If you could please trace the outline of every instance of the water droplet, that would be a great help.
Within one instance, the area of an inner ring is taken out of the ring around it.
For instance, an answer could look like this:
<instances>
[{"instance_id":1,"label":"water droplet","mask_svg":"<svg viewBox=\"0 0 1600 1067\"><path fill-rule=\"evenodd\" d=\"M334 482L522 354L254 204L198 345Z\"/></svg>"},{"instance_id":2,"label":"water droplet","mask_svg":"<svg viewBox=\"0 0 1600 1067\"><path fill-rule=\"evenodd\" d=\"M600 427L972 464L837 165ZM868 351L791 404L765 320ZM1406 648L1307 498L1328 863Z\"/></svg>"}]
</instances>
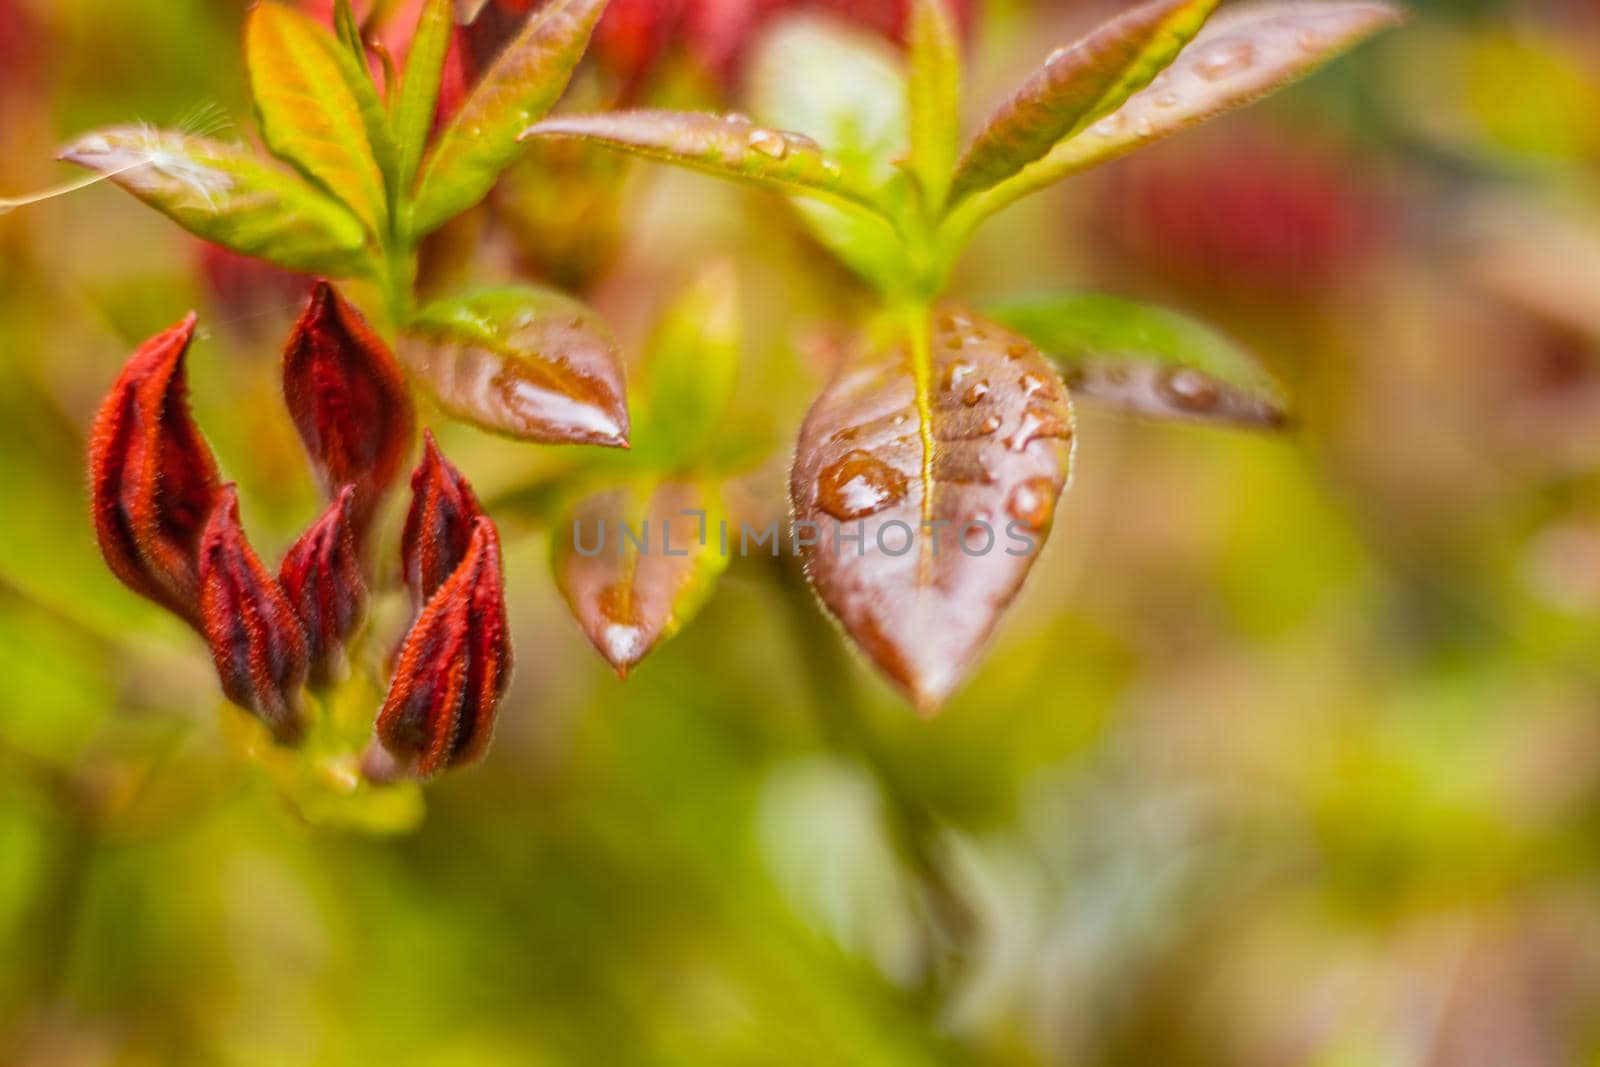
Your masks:
<instances>
[{"instance_id":1,"label":"water droplet","mask_svg":"<svg viewBox=\"0 0 1600 1067\"><path fill-rule=\"evenodd\" d=\"M1039 375L1032 372L1025 372L1018 381L1025 397L1030 397L1048 387L1048 381Z\"/></svg>"},{"instance_id":2,"label":"water droplet","mask_svg":"<svg viewBox=\"0 0 1600 1067\"><path fill-rule=\"evenodd\" d=\"M1175 92L1168 91L1160 93L1153 98L1152 102L1154 106L1161 108L1168 108L1176 106L1181 102L1181 97Z\"/></svg>"},{"instance_id":3,"label":"water droplet","mask_svg":"<svg viewBox=\"0 0 1600 1067\"><path fill-rule=\"evenodd\" d=\"M963 403L969 407L977 405L990 392L990 386L986 380L980 380L972 385L962 397Z\"/></svg>"},{"instance_id":4,"label":"water droplet","mask_svg":"<svg viewBox=\"0 0 1600 1067\"><path fill-rule=\"evenodd\" d=\"M893 417L892 424L898 426L904 425L908 421L908 417L904 414L898 414Z\"/></svg>"},{"instance_id":5,"label":"water droplet","mask_svg":"<svg viewBox=\"0 0 1600 1067\"><path fill-rule=\"evenodd\" d=\"M965 341L959 334L955 334L947 339L947 345L950 349L959 350L964 347Z\"/></svg>"},{"instance_id":6,"label":"water droplet","mask_svg":"<svg viewBox=\"0 0 1600 1067\"><path fill-rule=\"evenodd\" d=\"M1298 31L1296 38L1297 43L1302 50L1311 53L1316 53L1322 51L1326 45L1326 38L1319 30L1309 27L1305 27Z\"/></svg>"},{"instance_id":7,"label":"water droplet","mask_svg":"<svg viewBox=\"0 0 1600 1067\"><path fill-rule=\"evenodd\" d=\"M483 132L481 126L472 126L469 131L469 134L472 139L477 139L481 138Z\"/></svg>"},{"instance_id":8,"label":"water droplet","mask_svg":"<svg viewBox=\"0 0 1600 1067\"><path fill-rule=\"evenodd\" d=\"M790 131L786 131L782 135L791 149L821 153L820 145L811 137L802 133Z\"/></svg>"},{"instance_id":9,"label":"water droplet","mask_svg":"<svg viewBox=\"0 0 1600 1067\"><path fill-rule=\"evenodd\" d=\"M1133 131L1138 138L1150 138L1155 132L1155 126L1153 120L1148 116L1141 116L1136 120Z\"/></svg>"},{"instance_id":10,"label":"water droplet","mask_svg":"<svg viewBox=\"0 0 1600 1067\"><path fill-rule=\"evenodd\" d=\"M965 360L956 360L947 365L942 378L942 386L947 391L953 391L960 387L961 383L976 369L973 364Z\"/></svg>"},{"instance_id":11,"label":"water droplet","mask_svg":"<svg viewBox=\"0 0 1600 1067\"><path fill-rule=\"evenodd\" d=\"M818 505L830 515L842 521L855 520L875 513L902 501L906 492L906 479L902 474L863 451L854 449L822 472L818 487Z\"/></svg>"},{"instance_id":12,"label":"water droplet","mask_svg":"<svg viewBox=\"0 0 1600 1067\"><path fill-rule=\"evenodd\" d=\"M831 158L825 157L821 160L821 168L830 178L837 178L841 176L843 172L840 164Z\"/></svg>"},{"instance_id":13,"label":"water droplet","mask_svg":"<svg viewBox=\"0 0 1600 1067\"><path fill-rule=\"evenodd\" d=\"M1120 132L1126 121L1125 116L1119 111L1102 118L1091 127L1091 133L1101 137L1110 137Z\"/></svg>"},{"instance_id":14,"label":"water droplet","mask_svg":"<svg viewBox=\"0 0 1600 1067\"><path fill-rule=\"evenodd\" d=\"M1253 43L1247 40L1221 42L1200 57L1195 64L1195 72L1206 81L1216 82L1247 69L1255 60L1255 49Z\"/></svg>"},{"instance_id":15,"label":"water droplet","mask_svg":"<svg viewBox=\"0 0 1600 1067\"><path fill-rule=\"evenodd\" d=\"M954 329L956 325L955 320L949 313L942 313L937 319L936 324L941 331L950 331Z\"/></svg>"},{"instance_id":16,"label":"water droplet","mask_svg":"<svg viewBox=\"0 0 1600 1067\"><path fill-rule=\"evenodd\" d=\"M1057 494L1055 485L1049 477L1037 476L1023 481L1012 490L1007 503L1007 510L1013 519L1034 530L1039 530L1048 524L1052 518Z\"/></svg>"},{"instance_id":17,"label":"water droplet","mask_svg":"<svg viewBox=\"0 0 1600 1067\"><path fill-rule=\"evenodd\" d=\"M1220 393L1216 381L1197 371L1183 366L1167 370L1158 381L1158 389L1163 397L1175 407L1185 411L1201 412L1215 409L1220 399Z\"/></svg>"},{"instance_id":18,"label":"water droplet","mask_svg":"<svg viewBox=\"0 0 1600 1067\"><path fill-rule=\"evenodd\" d=\"M1057 48L1051 52L1045 61L1046 65L1054 64L1066 58L1070 51L1068 47L1065 46Z\"/></svg>"},{"instance_id":19,"label":"water droplet","mask_svg":"<svg viewBox=\"0 0 1600 1067\"><path fill-rule=\"evenodd\" d=\"M741 112L734 111L724 114L724 120L728 125L745 126L753 125L753 121L750 116Z\"/></svg>"},{"instance_id":20,"label":"water droplet","mask_svg":"<svg viewBox=\"0 0 1600 1067\"><path fill-rule=\"evenodd\" d=\"M1031 346L1021 342L1017 342L1010 345L1007 349L1007 355L1009 359L1019 359L1023 358L1029 354L1031 350Z\"/></svg>"},{"instance_id":21,"label":"water droplet","mask_svg":"<svg viewBox=\"0 0 1600 1067\"><path fill-rule=\"evenodd\" d=\"M998 415L991 414L982 421L979 426L979 432L983 435L991 435L1000 428L1002 420Z\"/></svg>"},{"instance_id":22,"label":"water droplet","mask_svg":"<svg viewBox=\"0 0 1600 1067\"><path fill-rule=\"evenodd\" d=\"M1006 446L1013 451L1022 451L1037 438L1070 438L1071 429L1051 412L1038 406L1030 406L1024 411L1020 424L1015 432L1006 442Z\"/></svg>"},{"instance_id":23,"label":"water droplet","mask_svg":"<svg viewBox=\"0 0 1600 1067\"><path fill-rule=\"evenodd\" d=\"M774 159L782 159L787 155L789 148L788 142L783 135L774 131L763 129L754 129L747 138L747 144L749 148Z\"/></svg>"}]
</instances>

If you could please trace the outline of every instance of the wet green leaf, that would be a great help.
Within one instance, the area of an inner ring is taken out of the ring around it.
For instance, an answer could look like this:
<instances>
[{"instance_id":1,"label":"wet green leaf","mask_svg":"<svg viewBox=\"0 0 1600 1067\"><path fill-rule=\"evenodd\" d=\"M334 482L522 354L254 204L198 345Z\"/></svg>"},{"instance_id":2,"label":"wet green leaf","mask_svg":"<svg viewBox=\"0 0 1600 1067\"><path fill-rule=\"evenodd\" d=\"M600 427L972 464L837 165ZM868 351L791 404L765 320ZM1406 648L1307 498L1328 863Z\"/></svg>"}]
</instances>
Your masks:
<instances>
[{"instance_id":1,"label":"wet green leaf","mask_svg":"<svg viewBox=\"0 0 1600 1067\"><path fill-rule=\"evenodd\" d=\"M521 32L507 44L440 136L426 162L414 209L413 228L415 235L424 235L483 199L501 172L519 155L519 134L546 114L562 94L588 42L606 0L551 0L530 17Z\"/></svg>"},{"instance_id":2,"label":"wet green leaf","mask_svg":"<svg viewBox=\"0 0 1600 1067\"><path fill-rule=\"evenodd\" d=\"M566 138L586 141L649 158L783 192L824 197L871 207L874 199L865 187L851 182L837 162L824 155L816 143L804 134L758 126L741 116L696 112L640 110L554 118L530 127L524 136Z\"/></svg>"},{"instance_id":3,"label":"wet green leaf","mask_svg":"<svg viewBox=\"0 0 1600 1067\"><path fill-rule=\"evenodd\" d=\"M365 271L363 249L366 239L362 224L349 210L293 174L264 163L242 146L141 126L121 126L86 134L64 148L59 157L103 174L192 233L245 254L263 258L293 270L347 276Z\"/></svg>"},{"instance_id":4,"label":"wet green leaf","mask_svg":"<svg viewBox=\"0 0 1600 1067\"><path fill-rule=\"evenodd\" d=\"M1200 29L1217 4L1217 0L1153 0L1105 24L1075 44L1055 52L986 123L964 155L951 186L951 203L1006 179L1047 154L1051 148L1113 110L1146 85L1171 62Z\"/></svg>"},{"instance_id":5,"label":"wet green leaf","mask_svg":"<svg viewBox=\"0 0 1600 1067\"><path fill-rule=\"evenodd\" d=\"M1251 355L1222 334L1178 312L1099 294L1077 293L1011 303L987 310L995 320L1022 334L1058 363L1075 397L1110 408L1159 417L1281 428L1287 417L1281 389Z\"/></svg>"},{"instance_id":6,"label":"wet green leaf","mask_svg":"<svg viewBox=\"0 0 1600 1067\"><path fill-rule=\"evenodd\" d=\"M1130 97L1123 105L1082 132L1057 144L1049 153L1011 177L974 195L960 210L967 217L956 224L958 232L969 222L1070 174L1114 158L1257 99L1316 68L1373 33L1402 21L1398 9L1377 0L1336 0L1332 2L1249 6L1213 20L1154 83Z\"/></svg>"},{"instance_id":7,"label":"wet green leaf","mask_svg":"<svg viewBox=\"0 0 1600 1067\"><path fill-rule=\"evenodd\" d=\"M616 344L603 322L581 303L556 293L529 287L506 287L443 301L424 309L402 336L399 353L411 371L449 414L480 427L517 438L548 443L579 443L626 447L629 427L621 360Z\"/></svg>"},{"instance_id":8,"label":"wet green leaf","mask_svg":"<svg viewBox=\"0 0 1600 1067\"><path fill-rule=\"evenodd\" d=\"M396 155L387 117L366 72L332 34L303 13L269 0L256 6L246 18L245 47L253 96L263 135L270 150L347 204L375 235L386 232L388 220L388 173L393 173Z\"/></svg>"}]
</instances>

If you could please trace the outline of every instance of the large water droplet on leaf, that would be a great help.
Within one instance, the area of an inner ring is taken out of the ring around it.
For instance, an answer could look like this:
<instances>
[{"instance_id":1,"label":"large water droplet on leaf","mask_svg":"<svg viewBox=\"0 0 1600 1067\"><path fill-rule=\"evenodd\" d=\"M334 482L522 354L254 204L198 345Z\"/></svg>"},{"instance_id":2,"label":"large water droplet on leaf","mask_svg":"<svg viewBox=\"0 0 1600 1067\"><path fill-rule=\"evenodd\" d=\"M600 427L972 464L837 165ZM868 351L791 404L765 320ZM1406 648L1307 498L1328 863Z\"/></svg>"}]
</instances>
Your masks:
<instances>
[{"instance_id":1,"label":"large water droplet on leaf","mask_svg":"<svg viewBox=\"0 0 1600 1067\"><path fill-rule=\"evenodd\" d=\"M855 450L822 471L818 486L818 505L831 516L843 521L858 519L875 513L900 502L905 497L907 482L901 473L862 450Z\"/></svg>"}]
</instances>

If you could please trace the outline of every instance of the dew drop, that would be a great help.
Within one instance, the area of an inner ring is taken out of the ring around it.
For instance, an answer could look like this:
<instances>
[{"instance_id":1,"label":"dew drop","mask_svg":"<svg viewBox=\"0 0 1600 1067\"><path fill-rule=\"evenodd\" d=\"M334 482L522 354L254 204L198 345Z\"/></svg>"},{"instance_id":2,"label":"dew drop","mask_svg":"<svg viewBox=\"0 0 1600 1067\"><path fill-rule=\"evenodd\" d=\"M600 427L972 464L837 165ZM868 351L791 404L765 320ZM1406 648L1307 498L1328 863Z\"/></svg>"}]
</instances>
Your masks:
<instances>
[{"instance_id":1,"label":"dew drop","mask_svg":"<svg viewBox=\"0 0 1600 1067\"><path fill-rule=\"evenodd\" d=\"M979 380L969 387L962 398L963 404L969 407L975 406L986 397L990 390L990 386L986 380Z\"/></svg>"},{"instance_id":2,"label":"dew drop","mask_svg":"<svg viewBox=\"0 0 1600 1067\"><path fill-rule=\"evenodd\" d=\"M1194 69L1201 78L1207 81L1216 82L1247 69L1254 62L1255 50L1253 43L1246 39L1219 44L1198 59Z\"/></svg>"},{"instance_id":3,"label":"dew drop","mask_svg":"<svg viewBox=\"0 0 1600 1067\"><path fill-rule=\"evenodd\" d=\"M1030 397L1048 387L1048 382L1038 374L1031 372L1025 372L1018 381L1025 397Z\"/></svg>"},{"instance_id":4,"label":"dew drop","mask_svg":"<svg viewBox=\"0 0 1600 1067\"><path fill-rule=\"evenodd\" d=\"M1101 137L1110 137L1116 135L1125 126L1126 118L1119 110L1109 115L1095 123L1091 128L1092 133Z\"/></svg>"},{"instance_id":5,"label":"dew drop","mask_svg":"<svg viewBox=\"0 0 1600 1067\"><path fill-rule=\"evenodd\" d=\"M1072 434L1070 428L1060 421L1052 412L1036 406L1030 406L1024 410L1021 422L1013 435L1007 439L1006 446L1013 451L1023 451L1035 440L1041 438L1069 438Z\"/></svg>"},{"instance_id":6,"label":"dew drop","mask_svg":"<svg viewBox=\"0 0 1600 1067\"><path fill-rule=\"evenodd\" d=\"M1220 392L1216 382L1198 371L1184 367L1177 367L1164 372L1157 384L1159 392L1173 406L1184 411L1199 412L1214 410L1220 399Z\"/></svg>"},{"instance_id":7,"label":"dew drop","mask_svg":"<svg viewBox=\"0 0 1600 1067\"><path fill-rule=\"evenodd\" d=\"M941 331L950 331L954 329L956 325L955 320L951 314L947 313L941 313L938 318L936 324Z\"/></svg>"},{"instance_id":8,"label":"dew drop","mask_svg":"<svg viewBox=\"0 0 1600 1067\"><path fill-rule=\"evenodd\" d=\"M1053 516L1056 497L1056 487L1049 477L1037 476L1023 481L1012 490L1007 503L1007 510L1013 519L1034 530L1039 530L1048 524Z\"/></svg>"},{"instance_id":9,"label":"dew drop","mask_svg":"<svg viewBox=\"0 0 1600 1067\"><path fill-rule=\"evenodd\" d=\"M1029 354L1031 347L1024 343L1018 342L1010 345L1007 349L1007 354L1008 358L1013 360L1023 358Z\"/></svg>"},{"instance_id":10,"label":"dew drop","mask_svg":"<svg viewBox=\"0 0 1600 1067\"><path fill-rule=\"evenodd\" d=\"M1054 64L1066 58L1070 51L1068 47L1065 46L1057 48L1051 52L1045 61L1046 65Z\"/></svg>"},{"instance_id":11,"label":"dew drop","mask_svg":"<svg viewBox=\"0 0 1600 1067\"><path fill-rule=\"evenodd\" d=\"M843 172L840 164L831 158L823 157L820 163L822 169L830 178L837 178L841 176Z\"/></svg>"},{"instance_id":12,"label":"dew drop","mask_svg":"<svg viewBox=\"0 0 1600 1067\"><path fill-rule=\"evenodd\" d=\"M792 149L820 153L820 145L812 138L806 134L790 131L782 134L788 145Z\"/></svg>"},{"instance_id":13,"label":"dew drop","mask_svg":"<svg viewBox=\"0 0 1600 1067\"><path fill-rule=\"evenodd\" d=\"M965 360L956 360L947 365L942 378L942 386L947 391L953 391L958 388L964 380L974 372L975 368L972 363Z\"/></svg>"},{"instance_id":14,"label":"dew drop","mask_svg":"<svg viewBox=\"0 0 1600 1067\"><path fill-rule=\"evenodd\" d=\"M1161 108L1169 108L1177 106L1181 101L1180 95L1175 92L1168 91L1160 93L1153 98L1152 102L1154 106Z\"/></svg>"},{"instance_id":15,"label":"dew drop","mask_svg":"<svg viewBox=\"0 0 1600 1067\"><path fill-rule=\"evenodd\" d=\"M980 424L978 428L980 433L985 436L994 434L1000 427L1002 420L998 415L991 414L984 419Z\"/></svg>"},{"instance_id":16,"label":"dew drop","mask_svg":"<svg viewBox=\"0 0 1600 1067\"><path fill-rule=\"evenodd\" d=\"M741 112L734 111L724 114L724 122L730 125L741 126L748 126L754 124L750 116Z\"/></svg>"},{"instance_id":17,"label":"dew drop","mask_svg":"<svg viewBox=\"0 0 1600 1067\"><path fill-rule=\"evenodd\" d=\"M822 472L818 488L818 505L830 515L842 521L855 520L875 513L902 501L906 492L906 480L903 475L864 451L854 449Z\"/></svg>"},{"instance_id":18,"label":"dew drop","mask_svg":"<svg viewBox=\"0 0 1600 1067\"><path fill-rule=\"evenodd\" d=\"M782 159L787 155L789 148L788 142L783 135L774 131L765 129L755 129L748 135L747 144L749 148L773 159Z\"/></svg>"}]
</instances>

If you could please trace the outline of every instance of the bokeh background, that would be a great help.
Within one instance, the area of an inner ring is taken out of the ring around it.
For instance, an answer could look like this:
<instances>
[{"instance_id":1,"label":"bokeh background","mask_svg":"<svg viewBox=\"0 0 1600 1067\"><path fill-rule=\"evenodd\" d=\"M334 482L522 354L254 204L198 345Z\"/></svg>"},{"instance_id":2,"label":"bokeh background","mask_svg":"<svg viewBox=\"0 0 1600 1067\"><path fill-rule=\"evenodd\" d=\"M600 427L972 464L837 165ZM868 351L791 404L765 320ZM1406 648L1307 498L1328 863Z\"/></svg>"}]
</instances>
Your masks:
<instances>
[{"instance_id":1,"label":"bokeh background","mask_svg":"<svg viewBox=\"0 0 1600 1067\"><path fill-rule=\"evenodd\" d=\"M782 560L736 559L701 616L621 684L587 645L549 579L547 538L520 494L563 462L557 451L442 427L446 450L503 512L518 674L485 763L349 817L330 816L250 752L192 634L119 587L100 564L86 512L82 453L91 412L133 344L196 306L208 331L190 360L196 407L265 557L274 558L319 507L276 383L276 357L302 284L205 248L117 190L101 186L0 218L0 1063L25 1065L220 1064L964 1064L1533 1067L1600 1062L1600 8L1590 0L1409 0L1412 21L1276 98L1036 196L982 231L955 284L974 301L1078 287L1155 300L1198 314L1249 346L1292 388L1298 427L1276 436L1135 421L1081 408L1077 476L1044 555L975 680L933 721L921 721L852 655ZM780 513L787 451L832 339L864 296L769 196L574 150L546 149L432 254L437 278L535 276L573 289L606 313L633 354L693 263L731 258L745 286L740 411L769 438L768 456L735 490L748 514ZM237 44L243 4L218 0L0 0L0 195L64 181L53 147L81 130L130 118L252 135ZM738 102L755 21L735 31L713 20L659 43L616 25L573 92L586 101ZM971 120L1045 54L1121 4L987 0L970 13ZM829 5L893 37L895 4Z\"/></svg>"}]
</instances>

